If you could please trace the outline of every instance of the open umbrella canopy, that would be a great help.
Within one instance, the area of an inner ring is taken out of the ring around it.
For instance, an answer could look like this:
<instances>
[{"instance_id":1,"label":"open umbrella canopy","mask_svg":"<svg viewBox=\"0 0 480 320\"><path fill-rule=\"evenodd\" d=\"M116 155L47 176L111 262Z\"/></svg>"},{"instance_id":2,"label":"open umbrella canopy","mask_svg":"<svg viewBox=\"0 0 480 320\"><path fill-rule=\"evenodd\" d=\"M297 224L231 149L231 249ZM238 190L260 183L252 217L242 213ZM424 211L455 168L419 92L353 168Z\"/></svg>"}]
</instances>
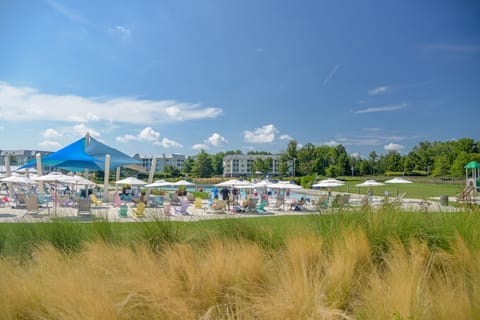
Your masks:
<instances>
[{"instance_id":1,"label":"open umbrella canopy","mask_svg":"<svg viewBox=\"0 0 480 320\"><path fill-rule=\"evenodd\" d=\"M407 184L412 183L414 182L401 178L392 178L394 179L386 180L385 183L396 184Z\"/></svg>"},{"instance_id":2,"label":"open umbrella canopy","mask_svg":"<svg viewBox=\"0 0 480 320\"><path fill-rule=\"evenodd\" d=\"M356 186L360 187L369 186L367 187L373 186L371 187L376 186L381 186L385 184L380 182L379 182L375 180L367 180L362 183L356 185Z\"/></svg>"},{"instance_id":3,"label":"open umbrella canopy","mask_svg":"<svg viewBox=\"0 0 480 320\"><path fill-rule=\"evenodd\" d=\"M318 183L312 185L312 187L316 188L317 187L324 187L328 188L335 187L343 186L344 184L344 182L336 179L330 178L319 181Z\"/></svg>"},{"instance_id":4,"label":"open umbrella canopy","mask_svg":"<svg viewBox=\"0 0 480 320\"><path fill-rule=\"evenodd\" d=\"M31 179L33 180L43 182L63 182L70 177L59 172L52 172L46 175L38 176Z\"/></svg>"},{"instance_id":5,"label":"open umbrella canopy","mask_svg":"<svg viewBox=\"0 0 480 320\"><path fill-rule=\"evenodd\" d=\"M180 180L172 184L174 186L192 186L196 184L189 182L185 180Z\"/></svg>"},{"instance_id":6,"label":"open umbrella canopy","mask_svg":"<svg viewBox=\"0 0 480 320\"><path fill-rule=\"evenodd\" d=\"M110 156L110 170L123 166L136 165L141 165L140 161L129 156L94 139L87 134L86 136L47 156L42 158L42 164L75 172L82 171L86 169L97 171L103 171L105 168L105 157L108 153ZM19 168L21 169L35 167L36 165L36 158Z\"/></svg>"},{"instance_id":7,"label":"open umbrella canopy","mask_svg":"<svg viewBox=\"0 0 480 320\"><path fill-rule=\"evenodd\" d=\"M67 183L69 183L77 185L85 185L92 186L96 185L96 183L87 179L84 178L78 175L73 175L75 176L68 176L63 180Z\"/></svg>"},{"instance_id":8,"label":"open umbrella canopy","mask_svg":"<svg viewBox=\"0 0 480 320\"><path fill-rule=\"evenodd\" d=\"M162 179L158 180L157 180L150 184L144 185L149 188L161 187L165 187L172 186L173 184Z\"/></svg>"},{"instance_id":9,"label":"open umbrella canopy","mask_svg":"<svg viewBox=\"0 0 480 320\"><path fill-rule=\"evenodd\" d=\"M470 162L463 167L466 169L476 169L480 168L480 163L476 161L472 161Z\"/></svg>"},{"instance_id":10,"label":"open umbrella canopy","mask_svg":"<svg viewBox=\"0 0 480 320\"><path fill-rule=\"evenodd\" d=\"M129 178L122 179L115 182L115 184L122 184L126 185L135 186L145 185L148 183L135 177L127 177Z\"/></svg>"},{"instance_id":11,"label":"open umbrella canopy","mask_svg":"<svg viewBox=\"0 0 480 320\"><path fill-rule=\"evenodd\" d=\"M251 184L251 183L245 180L231 179L217 184L215 185L217 186L225 186L230 187L228 186L237 187L250 186Z\"/></svg>"},{"instance_id":12,"label":"open umbrella canopy","mask_svg":"<svg viewBox=\"0 0 480 320\"><path fill-rule=\"evenodd\" d=\"M296 184L292 183L288 181L279 181L279 182L271 184L269 184L266 186L270 188L283 189L298 189L302 188L302 187Z\"/></svg>"},{"instance_id":13,"label":"open umbrella canopy","mask_svg":"<svg viewBox=\"0 0 480 320\"><path fill-rule=\"evenodd\" d=\"M25 176L21 176L13 175L12 176L1 178L0 181L5 182L9 182L19 184L36 184L37 182Z\"/></svg>"}]
</instances>

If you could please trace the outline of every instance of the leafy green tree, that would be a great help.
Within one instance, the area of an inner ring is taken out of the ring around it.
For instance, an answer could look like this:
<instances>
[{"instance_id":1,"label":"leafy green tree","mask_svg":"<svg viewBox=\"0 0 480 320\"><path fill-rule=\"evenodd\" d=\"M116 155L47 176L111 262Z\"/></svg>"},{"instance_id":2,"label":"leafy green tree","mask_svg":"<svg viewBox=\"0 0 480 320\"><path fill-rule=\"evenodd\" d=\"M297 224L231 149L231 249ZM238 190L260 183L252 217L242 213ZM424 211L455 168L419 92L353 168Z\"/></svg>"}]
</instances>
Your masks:
<instances>
[{"instance_id":1,"label":"leafy green tree","mask_svg":"<svg viewBox=\"0 0 480 320\"><path fill-rule=\"evenodd\" d=\"M196 177L203 178L208 178L212 176L213 174L213 169L211 157L204 151L203 150L197 155L192 168L192 172Z\"/></svg>"},{"instance_id":2,"label":"leafy green tree","mask_svg":"<svg viewBox=\"0 0 480 320\"><path fill-rule=\"evenodd\" d=\"M182 171L185 174L190 174L192 172L192 168L194 163L194 158L192 157L187 157L184 162L183 164Z\"/></svg>"},{"instance_id":3,"label":"leafy green tree","mask_svg":"<svg viewBox=\"0 0 480 320\"><path fill-rule=\"evenodd\" d=\"M171 177L178 177L180 175L180 171L177 167L170 165L168 165L164 167L164 173Z\"/></svg>"},{"instance_id":4,"label":"leafy green tree","mask_svg":"<svg viewBox=\"0 0 480 320\"><path fill-rule=\"evenodd\" d=\"M223 152L220 152L216 154L211 156L211 160L213 169L213 175L217 176L221 176L223 173L223 159L225 155Z\"/></svg>"},{"instance_id":5,"label":"leafy green tree","mask_svg":"<svg viewBox=\"0 0 480 320\"><path fill-rule=\"evenodd\" d=\"M433 177L434 176L444 176L448 175L450 167L451 167L448 157L444 154L440 154L435 158L434 165L432 172Z\"/></svg>"},{"instance_id":6,"label":"leafy green tree","mask_svg":"<svg viewBox=\"0 0 480 320\"><path fill-rule=\"evenodd\" d=\"M400 154L396 151L390 151L384 158L385 171L401 172L403 171L402 164L402 159Z\"/></svg>"}]
</instances>

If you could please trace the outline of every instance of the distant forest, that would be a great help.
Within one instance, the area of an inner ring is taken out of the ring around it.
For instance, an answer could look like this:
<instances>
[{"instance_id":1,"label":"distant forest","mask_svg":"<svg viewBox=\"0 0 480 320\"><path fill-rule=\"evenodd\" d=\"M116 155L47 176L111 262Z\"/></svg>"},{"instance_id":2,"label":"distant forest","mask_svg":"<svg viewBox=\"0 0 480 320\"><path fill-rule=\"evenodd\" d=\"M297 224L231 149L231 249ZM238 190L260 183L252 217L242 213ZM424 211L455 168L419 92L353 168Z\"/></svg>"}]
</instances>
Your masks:
<instances>
[{"instance_id":1,"label":"distant forest","mask_svg":"<svg viewBox=\"0 0 480 320\"><path fill-rule=\"evenodd\" d=\"M301 176L316 175L332 177L350 175L358 176L367 175L409 175L447 177L461 177L465 175L464 167L468 162L476 160L480 162L480 142L469 138L464 138L453 141L421 142L406 154L402 155L396 151L391 151L386 154L378 154L374 151L370 152L367 159L356 156L349 155L343 145L331 146L322 145L318 146L308 143L298 147L297 141L290 141L285 151L280 154L279 171L281 175L289 175L292 171L292 164L295 163L295 176ZM187 158L184 164L183 173L170 166L165 169L168 176L188 175L192 177L200 177L205 178L223 175L223 159L224 155L243 154L240 150L209 154L204 151L199 152L196 156ZM258 159L252 163L252 171L258 171L266 174L271 171L272 159L268 157L264 160ZM246 154L258 154L269 155L269 152L255 151Z\"/></svg>"}]
</instances>

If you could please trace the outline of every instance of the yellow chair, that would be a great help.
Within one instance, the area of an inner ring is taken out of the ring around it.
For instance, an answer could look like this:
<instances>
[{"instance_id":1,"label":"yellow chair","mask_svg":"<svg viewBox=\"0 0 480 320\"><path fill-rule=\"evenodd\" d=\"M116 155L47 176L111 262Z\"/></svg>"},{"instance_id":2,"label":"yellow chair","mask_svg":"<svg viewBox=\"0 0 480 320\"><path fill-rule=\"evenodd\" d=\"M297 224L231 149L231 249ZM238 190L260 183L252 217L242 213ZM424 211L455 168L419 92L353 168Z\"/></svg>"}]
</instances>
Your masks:
<instances>
[{"instance_id":1,"label":"yellow chair","mask_svg":"<svg viewBox=\"0 0 480 320\"><path fill-rule=\"evenodd\" d=\"M95 194L90 194L90 199L92 204L96 206L101 205L104 203L100 200L98 200Z\"/></svg>"},{"instance_id":2,"label":"yellow chair","mask_svg":"<svg viewBox=\"0 0 480 320\"><path fill-rule=\"evenodd\" d=\"M132 209L133 212L136 217L144 217L145 215L144 216L145 207L145 203L143 202L138 202L137 205L136 209Z\"/></svg>"}]
</instances>

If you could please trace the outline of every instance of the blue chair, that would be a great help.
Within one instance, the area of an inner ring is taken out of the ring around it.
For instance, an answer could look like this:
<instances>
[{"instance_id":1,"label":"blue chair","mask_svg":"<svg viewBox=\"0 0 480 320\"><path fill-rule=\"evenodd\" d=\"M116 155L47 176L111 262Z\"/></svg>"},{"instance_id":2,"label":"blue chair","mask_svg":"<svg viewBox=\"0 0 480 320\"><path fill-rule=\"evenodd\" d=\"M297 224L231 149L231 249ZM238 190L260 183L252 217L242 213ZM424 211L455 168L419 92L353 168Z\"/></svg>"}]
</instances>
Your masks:
<instances>
[{"instance_id":1,"label":"blue chair","mask_svg":"<svg viewBox=\"0 0 480 320\"><path fill-rule=\"evenodd\" d=\"M128 217L128 209L127 205L122 204L120 207L119 212L119 216L123 218L126 217Z\"/></svg>"}]
</instances>

